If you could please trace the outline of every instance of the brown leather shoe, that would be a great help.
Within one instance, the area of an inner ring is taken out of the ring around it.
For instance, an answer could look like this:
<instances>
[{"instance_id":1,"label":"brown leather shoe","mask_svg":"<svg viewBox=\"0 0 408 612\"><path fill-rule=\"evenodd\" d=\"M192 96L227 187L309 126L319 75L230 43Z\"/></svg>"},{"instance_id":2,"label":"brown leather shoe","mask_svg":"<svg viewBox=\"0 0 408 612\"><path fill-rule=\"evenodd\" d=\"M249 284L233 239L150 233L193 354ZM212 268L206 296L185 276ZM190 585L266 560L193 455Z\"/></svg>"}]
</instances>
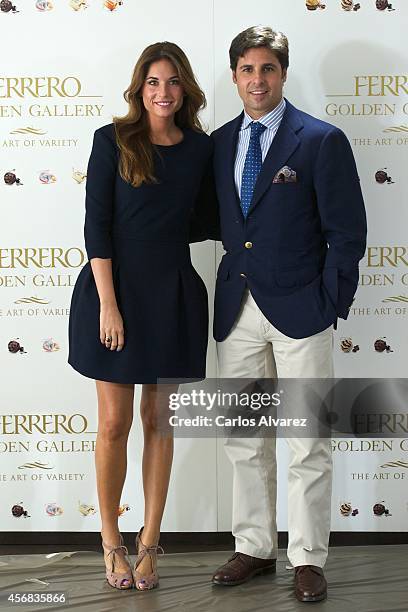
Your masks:
<instances>
[{"instance_id":1,"label":"brown leather shoe","mask_svg":"<svg viewBox=\"0 0 408 612\"><path fill-rule=\"evenodd\" d=\"M302 602L308 602L321 601L327 597L327 583L323 571L320 567L312 565L301 565L295 567L295 594L298 600Z\"/></svg>"},{"instance_id":2,"label":"brown leather shoe","mask_svg":"<svg viewBox=\"0 0 408 612\"><path fill-rule=\"evenodd\" d=\"M276 559L262 559L250 556L236 551L231 557L227 563L218 568L212 578L212 583L219 585L233 586L241 584L249 580L253 577L258 574L270 572L272 573L276 572Z\"/></svg>"}]
</instances>

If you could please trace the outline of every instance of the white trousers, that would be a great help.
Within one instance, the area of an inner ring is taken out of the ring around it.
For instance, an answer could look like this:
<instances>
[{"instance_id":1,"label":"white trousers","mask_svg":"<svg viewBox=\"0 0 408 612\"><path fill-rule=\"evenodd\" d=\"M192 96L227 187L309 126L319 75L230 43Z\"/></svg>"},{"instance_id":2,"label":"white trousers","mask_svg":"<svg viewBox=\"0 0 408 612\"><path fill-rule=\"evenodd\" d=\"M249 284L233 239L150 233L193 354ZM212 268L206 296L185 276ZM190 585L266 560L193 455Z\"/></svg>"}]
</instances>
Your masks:
<instances>
[{"instance_id":1,"label":"white trousers","mask_svg":"<svg viewBox=\"0 0 408 612\"><path fill-rule=\"evenodd\" d=\"M332 327L310 337L302 339L294 339L286 336L275 328L261 312L249 291L246 291L238 318L226 339L217 343L219 378L333 378L333 336ZM293 566L309 564L323 567L327 558L330 529L332 470L331 441L326 438L301 438L287 437L290 454L288 474L288 558ZM236 543L236 551L264 559L277 557L276 493L277 489L276 456L276 438L246 438L232 437L225 440L225 449L233 467L233 499L232 530Z\"/></svg>"}]
</instances>

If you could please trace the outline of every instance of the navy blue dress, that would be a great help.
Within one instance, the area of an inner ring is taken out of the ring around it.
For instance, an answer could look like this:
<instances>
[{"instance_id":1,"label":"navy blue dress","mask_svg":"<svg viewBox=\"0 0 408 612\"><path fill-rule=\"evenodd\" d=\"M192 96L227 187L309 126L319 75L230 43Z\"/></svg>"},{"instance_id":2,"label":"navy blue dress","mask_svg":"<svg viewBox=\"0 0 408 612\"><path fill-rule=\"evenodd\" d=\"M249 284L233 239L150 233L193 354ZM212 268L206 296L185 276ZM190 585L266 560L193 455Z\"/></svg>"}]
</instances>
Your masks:
<instances>
[{"instance_id":1,"label":"navy blue dress","mask_svg":"<svg viewBox=\"0 0 408 612\"><path fill-rule=\"evenodd\" d=\"M208 300L205 285L191 264L189 243L192 217L203 204L204 187L211 162L212 144L208 135L183 128L184 140L174 146L154 146L156 184L143 184L136 189L121 178L118 172L118 151L113 123L96 130L87 173L85 232L85 242L88 258L112 258L113 280L118 307L124 321L125 343L122 352L110 351L100 341L100 304L91 266L88 261L79 274L72 295L69 324L69 363L78 372L93 379L121 383L157 383L159 378L200 379L205 377L206 355L208 335Z\"/></svg>"}]
</instances>

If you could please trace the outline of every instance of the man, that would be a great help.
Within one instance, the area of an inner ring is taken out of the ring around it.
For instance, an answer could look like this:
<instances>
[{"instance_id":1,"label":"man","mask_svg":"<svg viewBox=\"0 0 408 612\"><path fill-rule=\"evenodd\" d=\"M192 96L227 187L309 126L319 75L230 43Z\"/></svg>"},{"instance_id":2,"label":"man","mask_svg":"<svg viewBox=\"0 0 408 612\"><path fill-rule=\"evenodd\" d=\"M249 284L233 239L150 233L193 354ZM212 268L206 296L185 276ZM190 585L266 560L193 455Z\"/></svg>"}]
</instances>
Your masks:
<instances>
[{"instance_id":1,"label":"man","mask_svg":"<svg viewBox=\"0 0 408 612\"><path fill-rule=\"evenodd\" d=\"M237 35L230 46L230 63L233 81L243 102L244 112L214 132L214 172L218 197L222 239L225 250L217 275L214 330L217 347L220 378L317 378L333 377L332 349L333 343L332 330L339 317L346 319L358 284L358 263L365 251L366 221L363 201L354 159L348 140L339 129L298 110L281 96L288 67L288 42L284 34L256 25ZM277 552L276 501L276 463L274 439L234 437L226 440L226 451L233 465L233 533L236 539L236 552L213 576L214 584L233 585L242 583L265 570L275 571ZM288 557L295 569L295 594L300 601L321 601L328 593L323 571L328 551L332 471L330 440L288 438L291 455L288 478Z\"/></svg>"}]
</instances>

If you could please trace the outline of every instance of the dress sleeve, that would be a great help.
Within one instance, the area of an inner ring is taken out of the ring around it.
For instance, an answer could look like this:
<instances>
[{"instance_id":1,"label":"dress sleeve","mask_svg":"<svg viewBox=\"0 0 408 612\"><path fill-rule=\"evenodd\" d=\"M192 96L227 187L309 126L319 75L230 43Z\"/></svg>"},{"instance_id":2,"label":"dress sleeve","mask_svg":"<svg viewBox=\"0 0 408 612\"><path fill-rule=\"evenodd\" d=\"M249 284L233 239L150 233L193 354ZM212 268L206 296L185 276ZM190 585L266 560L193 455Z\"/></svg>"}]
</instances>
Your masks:
<instances>
[{"instance_id":1,"label":"dress sleeve","mask_svg":"<svg viewBox=\"0 0 408 612\"><path fill-rule=\"evenodd\" d=\"M92 149L88 164L87 175L85 209L86 209L84 230L85 244L88 260L96 257L108 259L112 257L112 251L111 234L113 211L115 181L117 168L117 156L114 144L107 135L99 129L95 131Z\"/></svg>"},{"instance_id":2,"label":"dress sleeve","mask_svg":"<svg viewBox=\"0 0 408 612\"><path fill-rule=\"evenodd\" d=\"M207 165L203 176L198 194L191 214L189 238L190 243L202 241L209 239L216 240L220 240L220 230L219 209L215 186L213 166L212 146L211 148L211 154L207 162Z\"/></svg>"}]
</instances>

